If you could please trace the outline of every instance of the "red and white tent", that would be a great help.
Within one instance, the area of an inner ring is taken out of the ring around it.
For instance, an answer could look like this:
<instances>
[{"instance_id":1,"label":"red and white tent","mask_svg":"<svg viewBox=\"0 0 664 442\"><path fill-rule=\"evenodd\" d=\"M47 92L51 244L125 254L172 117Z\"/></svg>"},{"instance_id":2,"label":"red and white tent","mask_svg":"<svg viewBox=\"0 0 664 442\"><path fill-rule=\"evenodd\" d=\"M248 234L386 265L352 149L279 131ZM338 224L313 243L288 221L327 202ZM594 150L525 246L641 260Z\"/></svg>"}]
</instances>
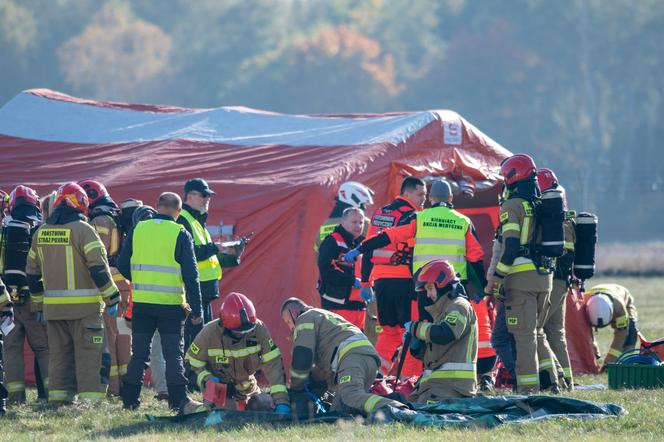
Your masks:
<instances>
[{"instance_id":1,"label":"red and white tent","mask_svg":"<svg viewBox=\"0 0 664 442\"><path fill-rule=\"evenodd\" d=\"M329 213L339 184L350 179L365 183L375 191L376 208L394 198L404 175L445 176L461 191L455 198L456 206L472 217L488 256L495 226L500 185L497 174L500 161L510 153L452 110L442 110L373 115L287 115L239 107L198 109L90 101L43 89L23 91L0 109L0 154L2 161L0 188L9 190L18 184L28 185L45 194L65 182L93 178L105 184L117 202L132 196L152 205L161 191L181 192L186 179L203 176L217 193L212 201L208 225L214 235L220 223L233 225L237 234L255 233L239 267L226 271L221 282L222 295L236 290L245 293L255 302L259 316L267 323L280 344L285 344L286 329L280 322L278 307L283 299L296 295L316 305L319 299L314 286L318 275L312 246L319 226Z\"/></svg>"}]
</instances>

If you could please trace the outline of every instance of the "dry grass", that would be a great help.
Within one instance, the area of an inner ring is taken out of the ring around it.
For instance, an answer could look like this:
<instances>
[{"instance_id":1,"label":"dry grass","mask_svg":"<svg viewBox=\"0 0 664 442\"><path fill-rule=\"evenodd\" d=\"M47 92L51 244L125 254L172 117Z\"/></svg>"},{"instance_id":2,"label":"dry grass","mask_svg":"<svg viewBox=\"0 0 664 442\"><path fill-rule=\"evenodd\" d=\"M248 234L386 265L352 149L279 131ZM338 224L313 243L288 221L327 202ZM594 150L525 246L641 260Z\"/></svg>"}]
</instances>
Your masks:
<instances>
[{"instance_id":1,"label":"dry grass","mask_svg":"<svg viewBox=\"0 0 664 442\"><path fill-rule=\"evenodd\" d=\"M576 391L564 394L581 399L619 404L629 412L622 417L588 421L562 419L519 425L505 425L494 429L452 430L440 430L432 428L414 428L400 424L370 426L352 423L275 428L268 425L250 425L222 430L215 428L194 428L183 425L167 425L148 422L144 414L166 415L170 414L163 402L157 403L146 390L143 396L144 403L139 412L124 411L117 400L105 401L94 406L82 404L54 411L35 405L26 405L12 409L4 419L0 419L0 440L23 441L46 440L98 440L167 441L210 440L249 441L368 440L393 440L426 441L447 439L469 441L501 440L518 441L556 441L661 440L664 427L664 390L602 390ZM639 328L649 338L664 336L664 302L660 292L664 286L664 278L615 278L595 278L587 283L592 285L604 282L614 282L627 286L633 294L639 313ZM578 376L576 380L582 384L608 383L605 374L593 376ZM601 330L598 336L601 348L605 351L611 337L608 330ZM34 400L35 392L30 390L30 399Z\"/></svg>"},{"instance_id":2,"label":"dry grass","mask_svg":"<svg viewBox=\"0 0 664 442\"><path fill-rule=\"evenodd\" d=\"M619 275L642 276L664 275L664 241L660 241L649 243L623 243L619 242L604 244L598 244L596 262L598 274L605 275Z\"/></svg>"}]
</instances>

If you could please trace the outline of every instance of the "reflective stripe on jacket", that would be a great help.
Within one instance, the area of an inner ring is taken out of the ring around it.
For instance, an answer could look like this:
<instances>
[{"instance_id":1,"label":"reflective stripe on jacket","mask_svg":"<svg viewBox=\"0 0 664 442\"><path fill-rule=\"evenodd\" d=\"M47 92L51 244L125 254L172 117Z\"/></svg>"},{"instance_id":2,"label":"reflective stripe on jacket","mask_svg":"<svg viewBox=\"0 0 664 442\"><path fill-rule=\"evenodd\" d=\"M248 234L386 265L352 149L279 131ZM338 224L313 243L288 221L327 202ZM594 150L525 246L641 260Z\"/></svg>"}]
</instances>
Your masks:
<instances>
[{"instance_id":1,"label":"reflective stripe on jacket","mask_svg":"<svg viewBox=\"0 0 664 442\"><path fill-rule=\"evenodd\" d=\"M133 233L131 262L132 292L133 302L154 304L173 305L183 305L186 301L185 292L179 263L175 259L175 250L178 236L184 227L176 222L162 219L152 219L138 223Z\"/></svg>"},{"instance_id":2,"label":"reflective stripe on jacket","mask_svg":"<svg viewBox=\"0 0 664 442\"><path fill-rule=\"evenodd\" d=\"M417 214L417 227L413 260L413 273L429 261L437 259L444 259L449 261L460 276L460 280L467 280L466 259L466 236L471 224L469 219L465 216L446 206L442 205L426 209Z\"/></svg>"},{"instance_id":3,"label":"reflective stripe on jacket","mask_svg":"<svg viewBox=\"0 0 664 442\"><path fill-rule=\"evenodd\" d=\"M222 277L222 270L217 255L214 255L204 260L196 262L199 272L199 278L201 282L213 280L220 280ZM200 222L196 219L185 208L179 214L188 221L191 227L195 246L212 243L211 237L208 231L202 226Z\"/></svg>"}]
</instances>

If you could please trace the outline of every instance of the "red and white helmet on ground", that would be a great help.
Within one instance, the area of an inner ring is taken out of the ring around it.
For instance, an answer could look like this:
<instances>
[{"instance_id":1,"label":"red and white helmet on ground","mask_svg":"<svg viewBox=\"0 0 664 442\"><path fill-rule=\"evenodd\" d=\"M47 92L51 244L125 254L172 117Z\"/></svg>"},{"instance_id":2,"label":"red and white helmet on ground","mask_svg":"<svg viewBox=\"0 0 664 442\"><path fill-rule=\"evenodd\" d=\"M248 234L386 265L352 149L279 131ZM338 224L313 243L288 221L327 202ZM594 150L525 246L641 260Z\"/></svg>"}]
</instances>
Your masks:
<instances>
[{"instance_id":1,"label":"red and white helmet on ground","mask_svg":"<svg viewBox=\"0 0 664 442\"><path fill-rule=\"evenodd\" d=\"M504 179L506 185L510 185L526 179L535 177L537 168L533 159L529 155L523 154L516 154L502 161L500 172Z\"/></svg>"},{"instance_id":2,"label":"red and white helmet on ground","mask_svg":"<svg viewBox=\"0 0 664 442\"><path fill-rule=\"evenodd\" d=\"M250 299L243 294L236 292L231 292L224 300L221 306L220 313L220 319L223 327L233 332L240 333L247 333L251 331L255 328L257 319L255 307Z\"/></svg>"},{"instance_id":3,"label":"red and white helmet on ground","mask_svg":"<svg viewBox=\"0 0 664 442\"><path fill-rule=\"evenodd\" d=\"M447 260L438 259L430 261L420 268L414 275L415 283L415 289L418 291L424 291L426 283L434 283L438 289L442 289L452 282L459 281L453 267Z\"/></svg>"},{"instance_id":4,"label":"red and white helmet on ground","mask_svg":"<svg viewBox=\"0 0 664 442\"><path fill-rule=\"evenodd\" d=\"M358 182L352 181L348 181L341 185L338 192L337 199L342 202L352 206L364 209L368 205L373 204L373 199L372 197L374 193L370 188Z\"/></svg>"},{"instance_id":5,"label":"red and white helmet on ground","mask_svg":"<svg viewBox=\"0 0 664 442\"><path fill-rule=\"evenodd\" d=\"M586 311L590 322L593 327L601 328L610 324L613 317L613 304L609 296L600 293L589 297L586 302Z\"/></svg>"},{"instance_id":6,"label":"red and white helmet on ground","mask_svg":"<svg viewBox=\"0 0 664 442\"><path fill-rule=\"evenodd\" d=\"M109 193L104 185L97 181L93 180L84 180L77 183L85 190L89 200L89 204L92 205L97 201L103 197L109 196Z\"/></svg>"},{"instance_id":7,"label":"red and white helmet on ground","mask_svg":"<svg viewBox=\"0 0 664 442\"><path fill-rule=\"evenodd\" d=\"M545 168L538 168L536 174L538 183L540 190L545 191L559 186L559 182L555 174L551 169Z\"/></svg>"},{"instance_id":8,"label":"red and white helmet on ground","mask_svg":"<svg viewBox=\"0 0 664 442\"><path fill-rule=\"evenodd\" d=\"M39 198L37 192L33 189L29 187L23 185L19 185L11 192L9 196L8 207L10 212L17 206L27 204L39 207Z\"/></svg>"},{"instance_id":9,"label":"red and white helmet on ground","mask_svg":"<svg viewBox=\"0 0 664 442\"><path fill-rule=\"evenodd\" d=\"M58 207L62 204L79 211L84 214L87 214L89 203L87 195L84 189L75 182L69 182L57 189L54 204L54 209Z\"/></svg>"}]
</instances>

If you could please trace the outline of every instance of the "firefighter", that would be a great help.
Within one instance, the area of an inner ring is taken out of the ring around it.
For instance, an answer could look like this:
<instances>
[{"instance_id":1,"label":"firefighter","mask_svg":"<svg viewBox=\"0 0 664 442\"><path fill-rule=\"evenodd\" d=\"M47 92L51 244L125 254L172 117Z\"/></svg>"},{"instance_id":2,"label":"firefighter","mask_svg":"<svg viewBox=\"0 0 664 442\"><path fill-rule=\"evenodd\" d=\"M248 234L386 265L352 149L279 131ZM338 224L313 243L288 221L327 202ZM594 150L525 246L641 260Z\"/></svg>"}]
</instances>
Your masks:
<instances>
[{"instance_id":1,"label":"firefighter","mask_svg":"<svg viewBox=\"0 0 664 442\"><path fill-rule=\"evenodd\" d=\"M120 297L119 291L112 278L104 247L96 231L87 222L88 199L86 193L78 184L71 182L60 187L57 191L52 215L35 232L27 262L26 273L32 301L39 316L46 320L49 346L49 402L55 406L71 402L77 392L80 399L97 400L102 399L106 392L100 378L101 358L104 347L104 335L102 313L104 303L109 316L116 314Z\"/></svg>"},{"instance_id":2,"label":"firefighter","mask_svg":"<svg viewBox=\"0 0 664 442\"><path fill-rule=\"evenodd\" d=\"M158 329L166 364L166 373L169 407L176 410L186 398L186 380L183 363L184 351L184 322L188 312L192 317L191 322L195 325L202 323L202 309L197 267L192 238L182 225L175 222L182 209L182 201L176 193L164 192L159 197L156 208L158 213L154 218L139 222L129 234L118 259L118 269L132 284L132 354L123 383L121 394L125 408L134 410L140 406L139 398L143 383L145 365L149 358L154 331Z\"/></svg>"},{"instance_id":3,"label":"firefighter","mask_svg":"<svg viewBox=\"0 0 664 442\"><path fill-rule=\"evenodd\" d=\"M419 268L414 277L417 291L425 291L431 303L425 307L433 319L431 322L415 321L407 323L406 332L411 334L410 351L416 357L423 360L425 369L417 387L409 399L416 402L426 403L431 401L435 402L452 397L474 397L477 392L476 372L478 348L477 318L464 289L452 265L447 260L437 259L428 262Z\"/></svg>"},{"instance_id":4,"label":"firefighter","mask_svg":"<svg viewBox=\"0 0 664 442\"><path fill-rule=\"evenodd\" d=\"M143 202L140 200L132 198L127 198L120 203L120 215L119 217L121 230L126 234L130 231L134 224L133 221L133 214L138 208L143 206Z\"/></svg>"},{"instance_id":5,"label":"firefighter","mask_svg":"<svg viewBox=\"0 0 664 442\"><path fill-rule=\"evenodd\" d=\"M319 248L323 240L335 230L336 226L340 224L343 213L346 209L353 207L358 208L365 212L368 206L372 205L374 192L368 187L358 182L353 181L349 181L341 184L335 199L335 204L327 220L321 225L315 242L314 249L317 255L319 252ZM366 236L366 224L361 236Z\"/></svg>"},{"instance_id":6,"label":"firefighter","mask_svg":"<svg viewBox=\"0 0 664 442\"><path fill-rule=\"evenodd\" d=\"M516 376L517 392L521 394L537 393L540 388L539 368L553 367L553 355L544 335L543 326L547 314L552 281L551 272L539 265L540 257L530 252L536 249L530 245L535 241L536 223L534 205L540 194L536 179L536 167L532 158L523 154L517 154L505 159L500 166L508 195L502 203L500 213L500 234L499 239L501 247L495 271L490 277L490 290L496 298L504 300L506 323L509 333L513 336L516 355ZM557 379L551 379L552 388L557 389Z\"/></svg>"},{"instance_id":7,"label":"firefighter","mask_svg":"<svg viewBox=\"0 0 664 442\"><path fill-rule=\"evenodd\" d=\"M437 180L432 184L430 199L432 206L413 215L407 224L397 227L387 228L375 236L369 238L356 250L349 252L345 258L349 260L359 252L366 253L390 244L405 243L409 241L414 241L412 270L415 272L427 262L434 259L447 259L454 268L459 272L462 283L467 283L471 275L467 268L469 264L482 291L486 284L482 259L483 253L470 219L453 209L452 201L453 197L450 185L444 180ZM429 298L423 297L418 304L424 312L420 313L420 319L426 319L431 320L424 307L430 303Z\"/></svg>"},{"instance_id":8,"label":"firefighter","mask_svg":"<svg viewBox=\"0 0 664 442\"><path fill-rule=\"evenodd\" d=\"M4 219L2 235L2 251L3 265L2 274L13 305L15 327L10 335L6 335L4 350L5 354L6 386L9 392L8 402L18 404L26 401L24 355L24 344L26 339L36 358L36 377L42 384L38 390L41 394L38 399L47 400L45 387L48 383L48 365L49 355L46 325L43 321L38 321L35 305L31 302L25 271L27 258L33 234L42 220L37 193L31 188L21 185L11 191L9 203L9 216Z\"/></svg>"},{"instance_id":9,"label":"firefighter","mask_svg":"<svg viewBox=\"0 0 664 442\"><path fill-rule=\"evenodd\" d=\"M0 277L0 324L2 324L6 321L13 321L13 312L11 300L4 284ZM4 381L3 352L3 333L0 331L0 418L6 413L6 402L8 394ZM0 192L0 198L4 197Z\"/></svg>"},{"instance_id":10,"label":"firefighter","mask_svg":"<svg viewBox=\"0 0 664 442\"><path fill-rule=\"evenodd\" d=\"M403 324L410 320L417 318L417 313L413 308L417 298L414 288L410 265L414 240L406 243L390 244L363 255L361 283L364 291L371 290L375 296L378 318L376 349L381 359L381 372L386 375L390 372L392 359L401 343L401 337L403 333ZM426 185L422 179L410 176L404 179L401 185L400 194L389 204L377 210L371 219L368 231L368 236L373 236L386 228L407 225L416 211L422 209L426 199ZM421 375L421 362L408 355L405 361L402 372L403 376Z\"/></svg>"},{"instance_id":11,"label":"firefighter","mask_svg":"<svg viewBox=\"0 0 664 442\"><path fill-rule=\"evenodd\" d=\"M351 249L358 246L363 239L362 234L365 218L362 209L351 207L344 210L340 224L336 226L333 232L326 237L320 245L318 259L318 266L320 274L319 288L322 308L335 312L362 330L365 326L367 301L371 301L372 295L369 288L362 289L359 273L359 264L346 263L340 258Z\"/></svg>"},{"instance_id":12,"label":"firefighter","mask_svg":"<svg viewBox=\"0 0 664 442\"><path fill-rule=\"evenodd\" d=\"M567 345L565 325L566 300L572 278L572 269L574 261L574 244L576 239L574 218L576 212L568 212L565 204L566 216L564 224L564 254L556 260L556 265L553 277L549 312L545 320L543 329L547 340L556 359L564 387L568 390L573 390L573 379L571 365ZM539 168L537 172L537 181L541 191L558 188L564 191L553 171L546 168Z\"/></svg>"},{"instance_id":13,"label":"firefighter","mask_svg":"<svg viewBox=\"0 0 664 442\"><path fill-rule=\"evenodd\" d=\"M207 383L211 382L223 385L226 391L227 402L225 408L233 408L239 402L245 402L260 392L255 374L260 369L270 384L270 392L276 406L274 412L290 414L290 403L285 381L284 365L279 348L274 343L267 327L261 320L257 319L255 308L251 300L241 293L233 292L226 296L221 306L219 318L205 325L187 351L186 358L196 374L199 387L204 390Z\"/></svg>"},{"instance_id":14,"label":"firefighter","mask_svg":"<svg viewBox=\"0 0 664 442\"><path fill-rule=\"evenodd\" d=\"M121 299L117 315L112 317L104 313L107 350L104 355L103 365L108 366L108 394L116 396L120 394L120 378L126 374L127 367L131 354L131 334L120 334L117 323L117 319L122 317L128 303L130 289L129 284L117 269L116 264L123 238L123 232L120 225L120 211L104 185L97 181L91 180L85 180L77 183L85 190L89 200L88 222L95 228L106 250L113 279L120 291Z\"/></svg>"},{"instance_id":15,"label":"firefighter","mask_svg":"<svg viewBox=\"0 0 664 442\"><path fill-rule=\"evenodd\" d=\"M42 219L48 219L53 211L53 207L56 193L56 191L52 191L52 192L40 198L40 207L42 214Z\"/></svg>"},{"instance_id":16,"label":"firefighter","mask_svg":"<svg viewBox=\"0 0 664 442\"><path fill-rule=\"evenodd\" d=\"M614 336L607 354L602 365L602 372L606 369L607 365L615 360L623 353L636 347L638 334L637 323L638 316L633 298L626 287L616 284L601 284L593 287L583 294L588 318L592 327L601 328L611 325L614 330ZM600 353L593 334L593 344L597 359L601 358Z\"/></svg>"},{"instance_id":17,"label":"firefighter","mask_svg":"<svg viewBox=\"0 0 664 442\"><path fill-rule=\"evenodd\" d=\"M334 389L335 395L332 410L361 413L366 416L374 415L380 409L388 406L405 409L405 405L397 401L368 393L376 377L380 363L377 352L362 331L337 314L321 309L310 307L298 298L288 298L281 306L281 316L291 332L293 341L293 352L290 372L291 380L291 391L300 392L307 388L313 364L324 375L330 388Z\"/></svg>"}]
</instances>

